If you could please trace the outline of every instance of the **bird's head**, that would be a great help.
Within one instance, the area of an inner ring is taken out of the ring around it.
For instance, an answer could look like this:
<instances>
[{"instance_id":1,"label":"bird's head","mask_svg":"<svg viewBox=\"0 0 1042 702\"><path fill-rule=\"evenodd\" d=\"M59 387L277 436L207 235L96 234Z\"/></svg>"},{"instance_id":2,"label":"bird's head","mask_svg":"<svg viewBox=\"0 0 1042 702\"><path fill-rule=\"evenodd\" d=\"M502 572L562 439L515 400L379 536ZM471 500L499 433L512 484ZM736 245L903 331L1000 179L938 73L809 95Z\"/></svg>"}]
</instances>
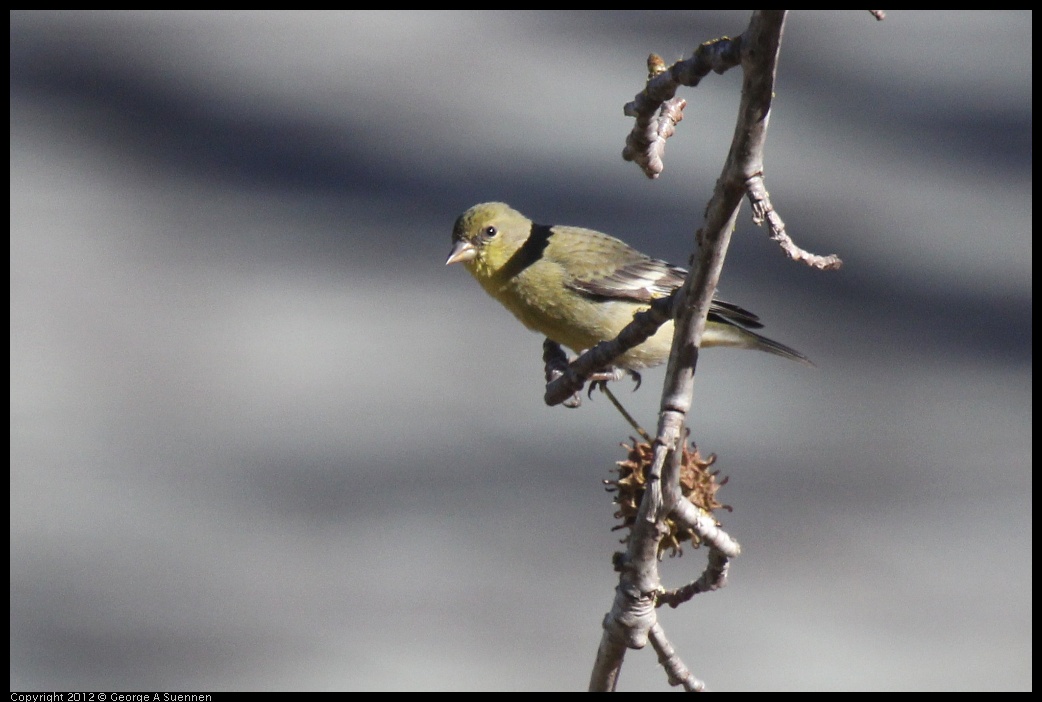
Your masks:
<instances>
[{"instance_id":1,"label":"bird's head","mask_svg":"<svg viewBox=\"0 0 1042 702\"><path fill-rule=\"evenodd\" d=\"M483 267L498 269L523 244L531 229L531 222L520 213L501 202L491 202L475 205L459 216L454 225L452 236L453 246L445 264L464 263L468 268Z\"/></svg>"}]
</instances>

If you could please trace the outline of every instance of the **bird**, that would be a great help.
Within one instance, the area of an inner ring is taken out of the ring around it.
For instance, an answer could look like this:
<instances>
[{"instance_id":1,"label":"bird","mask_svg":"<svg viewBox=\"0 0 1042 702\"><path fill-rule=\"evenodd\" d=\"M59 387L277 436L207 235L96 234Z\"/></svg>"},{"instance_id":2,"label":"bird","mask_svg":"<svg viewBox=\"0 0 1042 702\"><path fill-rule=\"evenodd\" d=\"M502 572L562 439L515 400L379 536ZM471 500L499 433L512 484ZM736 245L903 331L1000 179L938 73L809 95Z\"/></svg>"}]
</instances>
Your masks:
<instances>
[{"instance_id":1,"label":"bird","mask_svg":"<svg viewBox=\"0 0 1042 702\"><path fill-rule=\"evenodd\" d=\"M637 312L648 308L653 300L667 296L684 283L688 271L638 251L621 240L595 230L573 226L537 224L503 202L488 202L475 205L459 215L452 230L452 247L445 265L461 264L491 297L500 302L525 326L578 353L617 336ZM728 347L760 350L813 366L805 354L750 330L764 327L758 316L735 304L713 298L701 342L701 347ZM616 359L613 363L639 380L639 370L667 362L672 344L673 320L664 323L653 336Z\"/></svg>"}]
</instances>

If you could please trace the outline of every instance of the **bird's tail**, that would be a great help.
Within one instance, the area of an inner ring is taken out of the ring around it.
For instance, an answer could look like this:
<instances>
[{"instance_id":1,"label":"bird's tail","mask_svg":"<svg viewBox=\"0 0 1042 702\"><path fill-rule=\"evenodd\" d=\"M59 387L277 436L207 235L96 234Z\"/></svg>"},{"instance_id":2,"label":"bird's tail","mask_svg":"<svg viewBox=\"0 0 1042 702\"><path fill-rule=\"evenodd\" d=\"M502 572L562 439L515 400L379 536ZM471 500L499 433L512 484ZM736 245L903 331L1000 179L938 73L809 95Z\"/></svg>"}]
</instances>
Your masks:
<instances>
[{"instance_id":1,"label":"bird's tail","mask_svg":"<svg viewBox=\"0 0 1042 702\"><path fill-rule=\"evenodd\" d=\"M809 366L815 365L810 359L799 351L766 337L744 328L723 322L707 325L702 341L702 346L721 346L760 350L799 362Z\"/></svg>"}]
</instances>

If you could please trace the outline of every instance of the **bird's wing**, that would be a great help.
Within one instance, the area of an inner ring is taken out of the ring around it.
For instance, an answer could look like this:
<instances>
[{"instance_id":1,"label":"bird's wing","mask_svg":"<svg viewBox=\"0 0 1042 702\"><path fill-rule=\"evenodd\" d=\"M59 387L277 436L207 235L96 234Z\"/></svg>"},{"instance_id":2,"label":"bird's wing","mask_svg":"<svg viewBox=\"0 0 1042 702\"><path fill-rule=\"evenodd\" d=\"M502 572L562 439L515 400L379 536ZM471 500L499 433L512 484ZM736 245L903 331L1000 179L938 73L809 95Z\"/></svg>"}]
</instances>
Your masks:
<instances>
[{"instance_id":1,"label":"bird's wing","mask_svg":"<svg viewBox=\"0 0 1042 702\"><path fill-rule=\"evenodd\" d=\"M648 302L667 295L682 284L687 274L685 270L656 259L643 257L617 267L607 274L572 281L567 284L570 288L589 296L605 299L629 300L636 302Z\"/></svg>"},{"instance_id":2,"label":"bird's wing","mask_svg":"<svg viewBox=\"0 0 1042 702\"><path fill-rule=\"evenodd\" d=\"M668 295L683 283L687 275L686 270L661 260L643 257L616 268L610 273L590 278L571 281L569 287L586 295L601 299L626 300L643 303ZM764 327L757 315L735 304L718 299L713 299L708 316L710 320L741 327L755 329Z\"/></svg>"}]
</instances>

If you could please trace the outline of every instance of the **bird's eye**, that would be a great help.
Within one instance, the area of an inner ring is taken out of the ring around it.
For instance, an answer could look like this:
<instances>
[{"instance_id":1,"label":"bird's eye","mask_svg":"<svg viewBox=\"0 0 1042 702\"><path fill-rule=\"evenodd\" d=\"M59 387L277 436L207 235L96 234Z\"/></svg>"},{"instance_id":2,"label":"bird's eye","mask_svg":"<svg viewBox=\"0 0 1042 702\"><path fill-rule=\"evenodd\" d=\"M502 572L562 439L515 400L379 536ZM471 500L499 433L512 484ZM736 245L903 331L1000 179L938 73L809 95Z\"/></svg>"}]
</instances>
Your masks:
<instances>
[{"instance_id":1,"label":"bird's eye","mask_svg":"<svg viewBox=\"0 0 1042 702\"><path fill-rule=\"evenodd\" d=\"M485 237L489 238L493 237L497 234L497 230L495 226L489 225L484 228L483 233Z\"/></svg>"}]
</instances>

